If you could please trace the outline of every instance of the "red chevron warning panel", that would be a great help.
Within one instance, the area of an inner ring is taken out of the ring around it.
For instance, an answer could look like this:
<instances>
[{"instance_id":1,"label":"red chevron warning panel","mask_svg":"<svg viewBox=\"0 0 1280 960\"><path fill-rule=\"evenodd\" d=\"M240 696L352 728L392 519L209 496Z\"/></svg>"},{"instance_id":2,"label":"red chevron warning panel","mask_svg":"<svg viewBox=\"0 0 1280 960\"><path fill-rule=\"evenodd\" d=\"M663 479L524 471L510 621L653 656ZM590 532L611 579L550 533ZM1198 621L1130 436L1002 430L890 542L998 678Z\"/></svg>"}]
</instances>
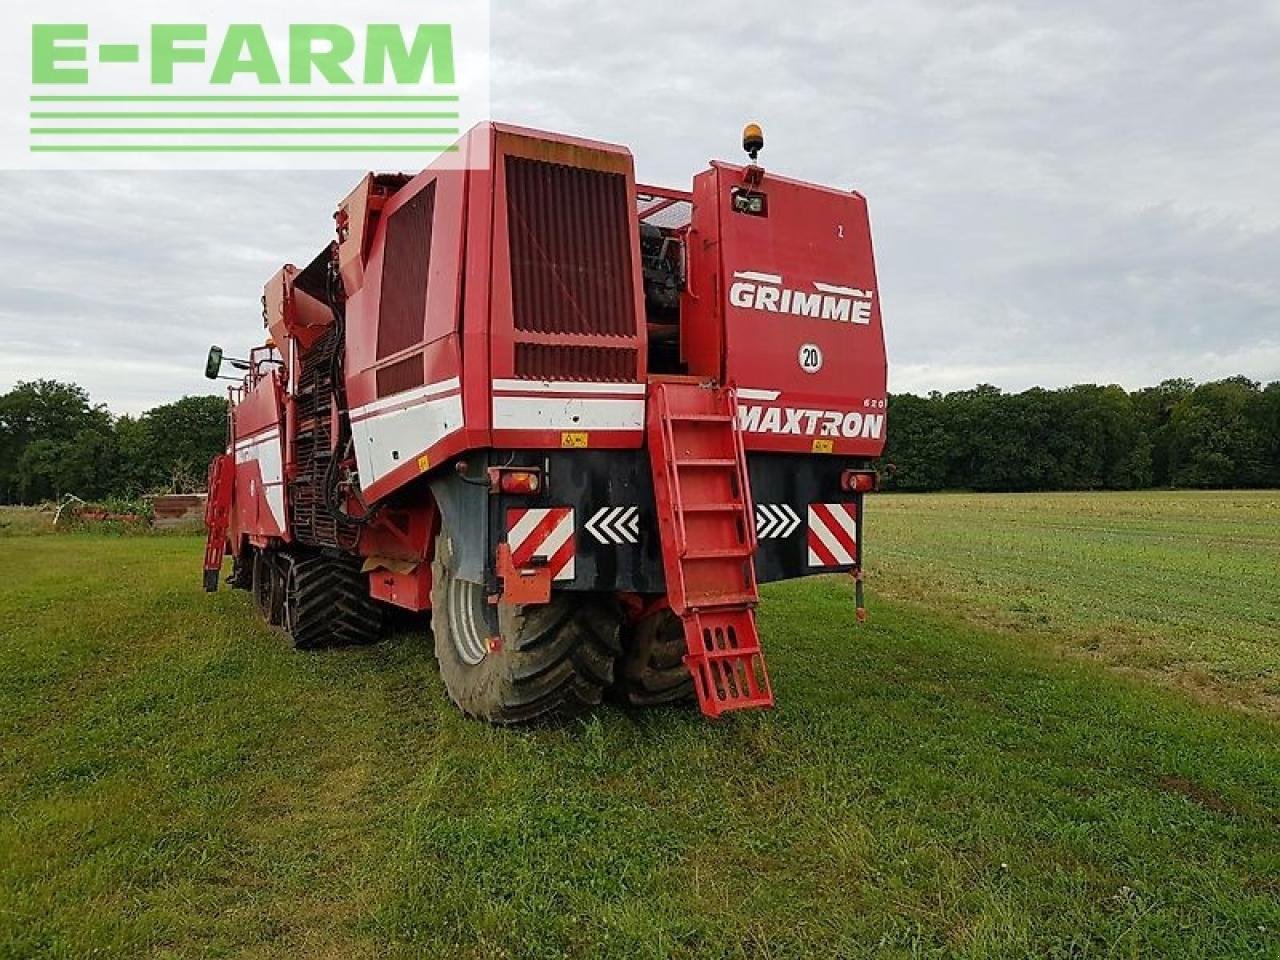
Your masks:
<instances>
[{"instance_id":1,"label":"red chevron warning panel","mask_svg":"<svg viewBox=\"0 0 1280 960\"><path fill-rule=\"evenodd\" d=\"M544 565L550 568L553 580L573 580L575 575L574 509L567 507L548 508L512 508L507 511L507 543L511 552L512 564L518 568Z\"/></svg>"},{"instance_id":2,"label":"red chevron warning panel","mask_svg":"<svg viewBox=\"0 0 1280 960\"><path fill-rule=\"evenodd\" d=\"M845 566L855 564L857 557L857 506L852 503L815 503L808 506L808 562L810 566L825 567Z\"/></svg>"}]
</instances>

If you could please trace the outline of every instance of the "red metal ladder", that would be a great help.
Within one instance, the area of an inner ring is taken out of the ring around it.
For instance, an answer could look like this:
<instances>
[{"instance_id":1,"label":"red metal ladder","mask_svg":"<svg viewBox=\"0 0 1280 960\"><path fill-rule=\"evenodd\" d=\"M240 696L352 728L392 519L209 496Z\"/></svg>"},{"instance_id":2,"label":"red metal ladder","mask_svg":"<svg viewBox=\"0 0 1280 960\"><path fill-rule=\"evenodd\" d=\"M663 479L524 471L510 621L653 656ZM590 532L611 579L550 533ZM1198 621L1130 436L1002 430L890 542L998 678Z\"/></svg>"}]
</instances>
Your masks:
<instances>
[{"instance_id":1,"label":"red metal ladder","mask_svg":"<svg viewBox=\"0 0 1280 960\"><path fill-rule=\"evenodd\" d=\"M702 713L715 718L728 710L771 707L773 699L755 622L758 594L753 557L756 545L751 495L733 389L693 380L651 380L646 429L651 462L669 606L683 622L687 651L684 661L690 670Z\"/></svg>"},{"instance_id":2,"label":"red metal ladder","mask_svg":"<svg viewBox=\"0 0 1280 960\"><path fill-rule=\"evenodd\" d=\"M209 470L205 515L207 537L203 571L203 584L205 591L214 593L217 589L227 541L235 473L234 456L229 453L214 457Z\"/></svg>"}]
</instances>

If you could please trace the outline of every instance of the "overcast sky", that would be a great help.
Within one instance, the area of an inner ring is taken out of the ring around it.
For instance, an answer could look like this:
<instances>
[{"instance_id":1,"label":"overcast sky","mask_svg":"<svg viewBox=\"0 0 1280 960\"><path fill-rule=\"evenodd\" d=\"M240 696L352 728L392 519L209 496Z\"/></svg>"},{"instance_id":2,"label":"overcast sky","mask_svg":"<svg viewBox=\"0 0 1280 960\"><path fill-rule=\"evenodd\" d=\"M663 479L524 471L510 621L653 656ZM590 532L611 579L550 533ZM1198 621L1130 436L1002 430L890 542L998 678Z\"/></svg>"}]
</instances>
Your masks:
<instances>
[{"instance_id":1,"label":"overcast sky","mask_svg":"<svg viewBox=\"0 0 1280 960\"><path fill-rule=\"evenodd\" d=\"M684 187L709 158L738 159L740 126L753 118L765 127L767 169L865 193L872 215L893 390L918 392L990 382L1009 389L1113 381L1132 388L1175 376L1280 378L1280 5L1275 2L903 2L622 4L593 2L495 3L492 111L497 119L624 143L633 149L640 180ZM116 412L133 412L210 387L201 375L205 349L215 341L234 354L260 338L260 285L286 259L304 265L330 237L332 209L360 174L0 173L0 389L36 376L78 381Z\"/></svg>"}]
</instances>

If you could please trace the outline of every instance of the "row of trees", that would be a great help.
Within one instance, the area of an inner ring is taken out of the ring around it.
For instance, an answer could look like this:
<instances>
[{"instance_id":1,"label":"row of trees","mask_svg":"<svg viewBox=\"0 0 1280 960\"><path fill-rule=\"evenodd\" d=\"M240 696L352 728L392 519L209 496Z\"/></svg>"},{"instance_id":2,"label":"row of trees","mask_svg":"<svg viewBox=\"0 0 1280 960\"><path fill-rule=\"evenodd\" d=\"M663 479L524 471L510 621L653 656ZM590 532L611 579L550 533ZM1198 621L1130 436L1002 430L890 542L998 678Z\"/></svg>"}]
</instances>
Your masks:
<instances>
[{"instance_id":1,"label":"row of trees","mask_svg":"<svg viewBox=\"0 0 1280 960\"><path fill-rule=\"evenodd\" d=\"M1280 381L1265 387L1242 376L1198 385L1188 380L1172 380L1131 393L1118 386L1081 385L1055 390L1033 389L1011 395L989 385L947 394L891 396L885 486L902 490L975 489L1012 491L1140 488L1152 486L1209 487L1280 487ZM0 503L35 502L73 493L83 498L134 497L147 492L201 488L208 460L225 446L226 404L220 397L194 395L135 416L114 417L77 385L41 380L21 383L0 398Z\"/></svg>"},{"instance_id":2,"label":"row of trees","mask_svg":"<svg viewBox=\"0 0 1280 960\"><path fill-rule=\"evenodd\" d=\"M1157 486L1212 488L1280 486L1280 381L1262 385L1242 376L1198 385L1183 378L1129 393L1119 386L1080 385L1056 390L1036 388L1012 395L988 385L946 394L891 396L888 410L887 488L905 490L968 489L990 491L1129 489Z\"/></svg>"},{"instance_id":3,"label":"row of trees","mask_svg":"<svg viewBox=\"0 0 1280 960\"><path fill-rule=\"evenodd\" d=\"M85 499L132 498L148 492L202 490L208 462L226 443L226 401L216 396L191 396L150 410L138 416L113 417L105 406L92 404L86 391L77 385L48 380L21 383L0 397L0 503L33 503L71 493Z\"/></svg>"}]
</instances>

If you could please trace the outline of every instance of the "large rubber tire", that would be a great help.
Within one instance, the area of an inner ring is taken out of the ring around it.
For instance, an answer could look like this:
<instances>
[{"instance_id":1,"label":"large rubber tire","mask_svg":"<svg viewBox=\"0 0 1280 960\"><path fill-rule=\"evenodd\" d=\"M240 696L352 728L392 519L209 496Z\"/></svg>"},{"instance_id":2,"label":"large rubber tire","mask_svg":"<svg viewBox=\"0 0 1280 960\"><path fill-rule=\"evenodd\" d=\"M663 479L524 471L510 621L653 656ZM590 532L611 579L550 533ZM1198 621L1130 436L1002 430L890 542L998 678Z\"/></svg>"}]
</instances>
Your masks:
<instances>
[{"instance_id":1,"label":"large rubber tire","mask_svg":"<svg viewBox=\"0 0 1280 960\"><path fill-rule=\"evenodd\" d=\"M619 633L622 615L611 597L554 592L549 604L520 607L490 604L482 586L456 577L451 566L451 546L446 533L437 538L432 590L432 626L435 652L446 694L465 715L502 725L571 719L599 704L614 678L614 661L620 652Z\"/></svg>"},{"instance_id":2,"label":"large rubber tire","mask_svg":"<svg viewBox=\"0 0 1280 960\"><path fill-rule=\"evenodd\" d=\"M637 706L654 706L688 702L695 699L692 676L683 661L687 648L682 622L670 609L663 609L643 618L631 628L624 640L623 654L617 665L616 692L624 702Z\"/></svg>"},{"instance_id":3,"label":"large rubber tire","mask_svg":"<svg viewBox=\"0 0 1280 960\"><path fill-rule=\"evenodd\" d=\"M283 593L284 585L277 559L273 554L266 551L254 549L251 567L251 589L255 604L266 622L274 626L280 625L283 619Z\"/></svg>"},{"instance_id":4,"label":"large rubber tire","mask_svg":"<svg viewBox=\"0 0 1280 960\"><path fill-rule=\"evenodd\" d=\"M359 563L348 558L314 555L293 557L288 561L284 581L283 626L298 649L309 650L338 645L366 644L377 641L381 631L382 613L380 605L369 596L367 577L361 573Z\"/></svg>"},{"instance_id":5,"label":"large rubber tire","mask_svg":"<svg viewBox=\"0 0 1280 960\"><path fill-rule=\"evenodd\" d=\"M252 575L253 559L258 552L247 547L242 550L241 554L232 558L232 570L226 580L227 585L233 589L252 590Z\"/></svg>"}]
</instances>

